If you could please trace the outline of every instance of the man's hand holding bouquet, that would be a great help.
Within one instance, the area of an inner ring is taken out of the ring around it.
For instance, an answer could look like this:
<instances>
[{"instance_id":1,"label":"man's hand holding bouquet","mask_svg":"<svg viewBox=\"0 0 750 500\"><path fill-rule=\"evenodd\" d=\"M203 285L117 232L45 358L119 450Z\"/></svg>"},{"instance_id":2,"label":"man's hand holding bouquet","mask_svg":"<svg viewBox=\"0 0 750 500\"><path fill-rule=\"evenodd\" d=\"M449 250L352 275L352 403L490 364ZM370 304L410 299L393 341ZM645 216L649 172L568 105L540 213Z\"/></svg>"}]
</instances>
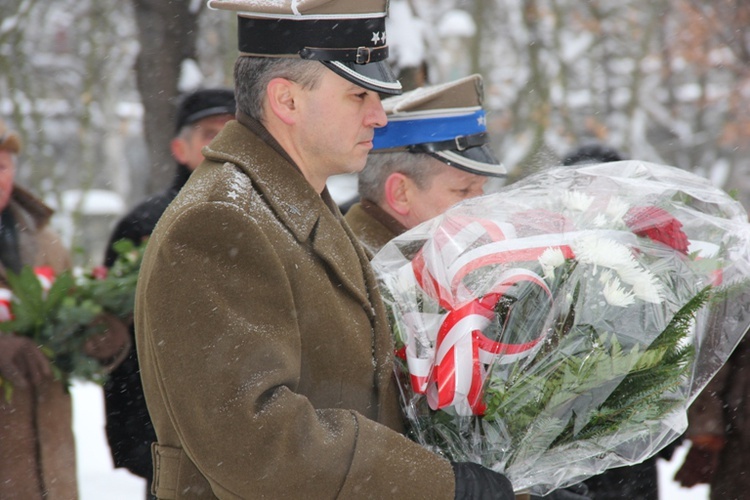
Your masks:
<instances>
[{"instance_id":1,"label":"man's hand holding bouquet","mask_svg":"<svg viewBox=\"0 0 750 500\"><path fill-rule=\"evenodd\" d=\"M404 409L415 440L455 461L473 461L508 475L516 490L543 494L611 468L639 462L655 454L685 430L687 407L731 353L750 323L750 225L741 205L705 180L676 168L631 161L576 168L549 169L491 194L465 202L391 241L373 260L392 319Z\"/></svg>"}]
</instances>

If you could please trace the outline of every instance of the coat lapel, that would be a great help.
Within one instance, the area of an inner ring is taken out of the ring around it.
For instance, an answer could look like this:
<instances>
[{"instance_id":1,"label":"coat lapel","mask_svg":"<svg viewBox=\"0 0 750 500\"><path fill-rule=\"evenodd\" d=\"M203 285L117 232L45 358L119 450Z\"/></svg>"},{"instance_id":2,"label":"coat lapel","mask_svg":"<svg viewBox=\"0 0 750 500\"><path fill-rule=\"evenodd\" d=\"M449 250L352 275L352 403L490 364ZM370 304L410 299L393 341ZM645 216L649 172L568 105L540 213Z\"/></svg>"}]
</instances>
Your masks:
<instances>
[{"instance_id":1,"label":"coat lapel","mask_svg":"<svg viewBox=\"0 0 750 500\"><path fill-rule=\"evenodd\" d=\"M265 130L257 131L237 122L229 122L211 144L202 151L208 160L233 163L243 170L251 179L254 186L278 217L299 242L307 244L332 272L351 296L359 303L370 320L373 334L373 355L376 362L379 412L399 415L397 411L385 403L392 394L386 388L391 387L393 372L393 346L383 304L378 291L377 281L366 253L346 223L326 189L320 197L292 162L263 139Z\"/></svg>"},{"instance_id":2,"label":"coat lapel","mask_svg":"<svg viewBox=\"0 0 750 500\"><path fill-rule=\"evenodd\" d=\"M372 319L372 314L361 262L354 245L341 244L342 241L351 241L350 235L342 228L343 220L326 190L322 197L316 193L295 165L285 159L272 147L239 122L229 122L212 144L204 148L204 157L216 161L229 161L239 166L251 179L254 185L280 220L301 243L309 242L310 249L324 262L352 296L361 304ZM250 155L239 151L252 151Z\"/></svg>"}]
</instances>

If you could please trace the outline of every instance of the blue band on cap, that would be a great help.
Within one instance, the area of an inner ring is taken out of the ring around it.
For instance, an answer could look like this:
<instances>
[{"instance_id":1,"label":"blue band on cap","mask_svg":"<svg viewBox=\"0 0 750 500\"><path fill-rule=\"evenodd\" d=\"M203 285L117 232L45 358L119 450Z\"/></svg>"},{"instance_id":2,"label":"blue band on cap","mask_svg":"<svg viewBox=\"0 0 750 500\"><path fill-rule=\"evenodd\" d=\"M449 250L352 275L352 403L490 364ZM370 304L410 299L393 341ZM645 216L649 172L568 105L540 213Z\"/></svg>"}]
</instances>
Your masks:
<instances>
[{"instance_id":1,"label":"blue band on cap","mask_svg":"<svg viewBox=\"0 0 750 500\"><path fill-rule=\"evenodd\" d=\"M486 122L484 110L479 110L474 113L456 116L430 117L401 120L389 118L387 126L375 129L373 143L373 150L397 148L406 146L452 140L457 137L481 133L486 131Z\"/></svg>"}]
</instances>

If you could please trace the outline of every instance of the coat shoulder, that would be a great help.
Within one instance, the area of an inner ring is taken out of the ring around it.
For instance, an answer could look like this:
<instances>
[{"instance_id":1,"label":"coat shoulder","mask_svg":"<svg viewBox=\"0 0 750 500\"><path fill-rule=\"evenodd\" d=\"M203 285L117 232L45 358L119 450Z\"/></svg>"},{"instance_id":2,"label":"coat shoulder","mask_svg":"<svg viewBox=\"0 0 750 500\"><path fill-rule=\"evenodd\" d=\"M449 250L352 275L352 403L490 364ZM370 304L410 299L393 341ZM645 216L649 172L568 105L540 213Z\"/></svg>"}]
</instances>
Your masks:
<instances>
[{"instance_id":1,"label":"coat shoulder","mask_svg":"<svg viewBox=\"0 0 750 500\"><path fill-rule=\"evenodd\" d=\"M182 211L190 207L203 203L213 204L222 203L232 205L243 211L249 210L253 204L258 201L259 195L254 188L250 178L241 168L231 163L205 162L200 168L195 171L188 182L168 208L165 217L171 212Z\"/></svg>"}]
</instances>

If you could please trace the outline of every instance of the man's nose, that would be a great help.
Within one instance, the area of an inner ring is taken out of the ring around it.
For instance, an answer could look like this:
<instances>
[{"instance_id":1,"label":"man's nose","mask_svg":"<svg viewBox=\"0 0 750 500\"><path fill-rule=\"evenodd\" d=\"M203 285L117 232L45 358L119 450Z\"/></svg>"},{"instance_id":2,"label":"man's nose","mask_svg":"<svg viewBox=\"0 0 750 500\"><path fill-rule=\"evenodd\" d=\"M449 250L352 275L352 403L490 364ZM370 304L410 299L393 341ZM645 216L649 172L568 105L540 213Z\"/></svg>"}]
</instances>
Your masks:
<instances>
[{"instance_id":1,"label":"man's nose","mask_svg":"<svg viewBox=\"0 0 750 500\"><path fill-rule=\"evenodd\" d=\"M379 96L373 95L367 112L366 125L376 128L384 127L387 123L387 117L383 107Z\"/></svg>"}]
</instances>

